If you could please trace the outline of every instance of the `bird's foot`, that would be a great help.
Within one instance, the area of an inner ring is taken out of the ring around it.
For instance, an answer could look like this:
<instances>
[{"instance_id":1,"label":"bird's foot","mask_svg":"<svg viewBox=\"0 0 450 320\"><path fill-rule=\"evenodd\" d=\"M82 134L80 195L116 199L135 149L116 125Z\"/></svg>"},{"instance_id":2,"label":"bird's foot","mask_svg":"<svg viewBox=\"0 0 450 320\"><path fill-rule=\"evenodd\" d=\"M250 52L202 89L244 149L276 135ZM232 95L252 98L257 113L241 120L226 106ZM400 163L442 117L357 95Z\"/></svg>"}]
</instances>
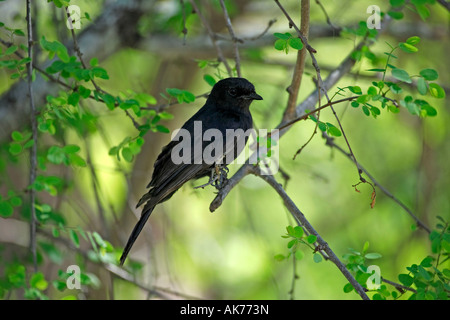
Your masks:
<instances>
[{"instance_id":1,"label":"bird's foot","mask_svg":"<svg viewBox=\"0 0 450 320\"><path fill-rule=\"evenodd\" d=\"M219 165L215 165L215 166L211 171L211 175L208 182L202 185L193 188L196 189L200 188L204 188L209 185L215 186L214 187L219 190L222 189L227 182L228 181L227 176L229 169L225 166Z\"/></svg>"},{"instance_id":2,"label":"bird's foot","mask_svg":"<svg viewBox=\"0 0 450 320\"><path fill-rule=\"evenodd\" d=\"M216 178L214 182L214 187L218 190L222 189L226 184L228 182L227 175L229 171L228 167L220 165L216 165L215 168Z\"/></svg>"}]
</instances>

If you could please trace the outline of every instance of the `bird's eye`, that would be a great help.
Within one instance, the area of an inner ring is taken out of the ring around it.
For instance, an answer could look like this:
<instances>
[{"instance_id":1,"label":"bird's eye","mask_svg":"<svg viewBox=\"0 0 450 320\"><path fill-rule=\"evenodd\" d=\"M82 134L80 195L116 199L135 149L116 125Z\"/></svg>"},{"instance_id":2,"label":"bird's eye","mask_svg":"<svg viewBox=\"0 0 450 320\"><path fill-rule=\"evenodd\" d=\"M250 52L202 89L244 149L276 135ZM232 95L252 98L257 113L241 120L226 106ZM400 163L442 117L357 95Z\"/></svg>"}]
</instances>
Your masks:
<instances>
[{"instance_id":1,"label":"bird's eye","mask_svg":"<svg viewBox=\"0 0 450 320\"><path fill-rule=\"evenodd\" d=\"M237 95L237 90L234 88L230 88L229 90L229 94L234 97L235 96Z\"/></svg>"}]
</instances>

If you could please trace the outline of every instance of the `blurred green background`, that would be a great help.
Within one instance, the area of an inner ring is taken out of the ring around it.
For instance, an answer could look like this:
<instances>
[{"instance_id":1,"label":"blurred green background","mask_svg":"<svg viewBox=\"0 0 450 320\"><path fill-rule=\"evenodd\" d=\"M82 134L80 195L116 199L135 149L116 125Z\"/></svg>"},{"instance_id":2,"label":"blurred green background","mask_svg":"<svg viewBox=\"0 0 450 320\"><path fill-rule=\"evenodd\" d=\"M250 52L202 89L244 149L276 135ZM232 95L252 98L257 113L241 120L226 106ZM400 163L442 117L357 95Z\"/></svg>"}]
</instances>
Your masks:
<instances>
[{"instance_id":1,"label":"blurred green background","mask_svg":"<svg viewBox=\"0 0 450 320\"><path fill-rule=\"evenodd\" d=\"M314 262L311 250L303 246L304 258L295 262L295 291L290 295L294 274L293 259L278 261L273 256L288 254L287 240L281 237L294 221L274 190L260 178L249 175L234 188L217 211L210 214L209 205L215 196L214 188L192 189L204 181L188 183L167 202L157 206L130 254L132 260L141 262L134 281L158 289L170 298L246 299L360 299L356 292L344 293L343 288L347 281L332 262ZM383 278L398 282L397 276L413 263L418 263L431 252L427 233L414 227L414 222L402 208L378 189L375 208L370 207L372 189L366 185L352 186L359 181L355 165L344 155L326 145L319 133L294 161L292 156L310 138L315 126L314 121L302 121L295 124L280 141L280 167L289 177L285 185L286 191L314 227L341 259L352 248L361 252L364 242L369 242L369 252L381 253L382 257L372 262L380 267ZM345 103L334 106L356 158L380 183L399 199L427 226L434 228L437 215L450 219L450 143L448 99L426 98L439 113L434 117L421 118L412 115L403 107L398 115L385 110L375 119ZM100 219L90 169L48 165L47 170L67 180L67 188L56 197L40 193L41 201L48 204L64 217L66 227L83 229L87 232L97 232L120 252L140 213L134 207L150 180L154 161L161 149L170 139L170 134L149 131L144 137L145 143L131 164L107 154L127 136L138 134L129 118L119 109L110 112L103 104L87 99L83 107L96 117L88 134L82 137L73 130L65 130L63 142L81 146L80 155L86 159L89 149L90 161L98 179L97 189L105 220ZM196 15L189 14L186 21L188 32L183 45L180 1L147 1L136 27L142 39L138 45L121 49L100 59L100 65L107 70L110 79L97 81L104 90L117 94L130 90L152 94L162 105L165 88L181 88L200 96L211 88L203 79L204 74L226 77L223 67L198 68L198 59L216 60L217 55ZM240 50L243 76L252 82L264 100L252 103L251 110L256 128L274 128L279 124L286 106L296 52L284 53L273 49L274 32L293 32L273 0L226 1L238 37L251 37L261 33L271 19L278 19L262 38L254 42L246 40ZM331 97L339 88L357 84L365 91L374 79L367 69L385 67L387 43L394 44L416 35L421 37L417 54L396 50L396 65L414 75L424 68L433 68L439 72L438 83L447 91L449 82L448 11L437 4L428 6L431 15L424 21L415 11L405 8L403 20L393 21L370 49L376 56L375 64L364 58L328 92ZM91 262L62 243L40 234L40 241L54 243L59 258L56 262L44 254L39 268L48 280L57 278L57 269L65 270L70 264L80 264L98 285L91 285L81 293L76 290L58 291L50 285L45 293L53 300L69 295L90 299L144 299L153 296L133 283L113 276L100 265ZM320 7L311 0L311 44L317 51L316 57L324 79L353 49L361 38L331 30ZM30 212L25 205L16 209L13 216L0 220L0 233L17 230L11 238L2 240L2 271L11 263L26 261L28 236L26 224L15 225L12 221L25 221ZM377 4L384 12L389 6L389 1L322 1L333 25L354 28L368 17L367 6ZM45 1L36 1L36 37L70 42L63 14ZM3 138L0 190L3 197L9 189L24 190L28 182L28 154L21 155L16 163L11 162L5 151L10 140L9 136ZM204 104L205 98L199 98L191 104L176 104L165 109L175 117L161 122L172 131L179 127ZM8 0L0 3L0 22L25 30L24 4ZM218 1L200 1L199 5L215 32L229 37ZM92 20L84 19L79 35L106 10L110 2L74 1ZM315 88L311 60L308 56L298 101L303 101ZM16 80L11 80L7 70L0 69L0 93L8 92ZM284 1L283 4L296 22L300 19L300 1ZM321 112L321 120L338 125L330 109ZM230 63L234 65L230 41L221 41ZM81 240L80 249L90 251L89 241ZM52 143L52 137L42 135L41 145ZM340 136L334 141L346 150L345 140ZM40 51L38 58L42 64L46 57ZM21 298L21 292L11 294L10 298ZM41 227L51 234L51 225ZM284 184L281 173L275 179ZM231 174L240 167L230 166Z\"/></svg>"}]
</instances>

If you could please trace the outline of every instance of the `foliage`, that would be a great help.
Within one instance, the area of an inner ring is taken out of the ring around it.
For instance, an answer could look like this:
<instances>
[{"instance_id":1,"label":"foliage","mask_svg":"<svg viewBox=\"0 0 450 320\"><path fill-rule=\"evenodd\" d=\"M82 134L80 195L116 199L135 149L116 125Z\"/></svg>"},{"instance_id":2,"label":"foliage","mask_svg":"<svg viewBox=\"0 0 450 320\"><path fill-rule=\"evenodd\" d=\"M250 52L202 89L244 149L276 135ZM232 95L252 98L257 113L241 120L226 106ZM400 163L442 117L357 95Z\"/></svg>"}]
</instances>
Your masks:
<instances>
[{"instance_id":1,"label":"foliage","mask_svg":"<svg viewBox=\"0 0 450 320\"><path fill-rule=\"evenodd\" d=\"M104 268L116 265L122 249L120 242L106 229L94 229L93 221L80 221L71 201L75 189L74 176L87 176L92 181L97 217L103 224L109 219L115 224L118 218L102 217L103 200L98 194L98 179L93 154L120 169L127 184L131 173L128 168L132 166L150 138L150 133L170 134L169 124L174 118L170 106L181 104L196 104L204 95L196 95L191 88L164 87L158 98L137 86L116 88L112 75L115 71L97 57L84 62L82 53L77 50L75 32L72 39L53 39L52 33L47 31L32 44L38 53L33 65L32 81L36 79L36 74L59 86L58 92L48 95L35 116L37 124L37 146L29 125L12 131L0 147L0 175L5 176L0 179L0 219L17 219L30 223L32 215L29 194L33 191L37 196L34 204L38 223L37 260L38 269L34 269L31 255L19 253L6 256L0 255L0 298L51 299L79 299L79 290L71 288L72 274L60 266L65 260L75 261L80 268L79 281L84 291L97 290L103 285L98 274L90 270L89 264ZM343 27L340 38L366 41L361 47L350 47L352 57L357 64L371 67L363 70L371 79L367 87L361 80L355 83L345 80L344 84L328 91L333 94L328 102L331 106L348 101L351 110L380 121L381 115L392 114L403 117L402 110L419 120L441 116L438 106L447 98L444 84L445 74L431 63L417 72L411 62L416 56L431 51L424 44L424 36L409 36L401 41L390 39L381 42L381 36L376 29L369 29L365 21L360 21L356 27ZM448 267L450 244L450 233L448 219L438 216L439 223L429 236L431 254L402 270L394 281L381 281L375 289L368 289L373 299L448 299L450 288L450 271ZM154 16L144 16L139 25L140 37L150 32L187 37L202 35L201 20L190 3L173 0L173 10L165 14L160 11ZM27 80L26 66L30 63L25 43L26 29L0 23L1 39L0 68L12 83ZM313 262L318 263L324 260L316 235L309 234L300 226L288 225L282 238L287 240L287 252L276 254L274 258L282 264L290 259L307 265L305 256L310 251ZM263 70L265 59L271 56L289 58L291 53L308 49L295 32L271 32L271 50L255 49L240 49ZM370 268L375 260L383 262L386 253L368 252L370 242L366 241L360 251L351 249L343 257L347 268L363 288L368 288L368 281L375 275ZM417 1L390 0L390 7L381 14L401 22L409 9L423 21L429 21L435 1ZM194 60L208 89L220 79L229 76L222 60L202 57ZM316 112L307 117L316 129L342 143L348 142L338 117L331 120ZM23 187L20 183L8 178L8 170L22 170L30 160L29 151L36 147L37 177ZM119 117L121 126L130 126L130 130L117 130L113 139L104 136L101 120L105 117ZM143 270L143 263L132 260L125 267L133 279ZM74 1L64 0L48 0L48 6L65 14L65 8ZM268 110L258 111L263 123L275 114L280 101L276 101ZM233 1L226 4L230 13L238 16L240 7ZM100 135L105 149L88 143ZM46 264L55 266L53 274L41 271ZM349 283L342 288L345 293L354 292L353 286ZM215 2L210 9L222 15L222 9ZM84 18L88 24L94 14L85 11ZM239 48L242 39L227 39ZM47 68L38 68L41 61L48 61ZM232 71L235 76L238 71L238 59ZM265 82L275 81L268 76ZM315 110L312 105L307 113Z\"/></svg>"}]
</instances>

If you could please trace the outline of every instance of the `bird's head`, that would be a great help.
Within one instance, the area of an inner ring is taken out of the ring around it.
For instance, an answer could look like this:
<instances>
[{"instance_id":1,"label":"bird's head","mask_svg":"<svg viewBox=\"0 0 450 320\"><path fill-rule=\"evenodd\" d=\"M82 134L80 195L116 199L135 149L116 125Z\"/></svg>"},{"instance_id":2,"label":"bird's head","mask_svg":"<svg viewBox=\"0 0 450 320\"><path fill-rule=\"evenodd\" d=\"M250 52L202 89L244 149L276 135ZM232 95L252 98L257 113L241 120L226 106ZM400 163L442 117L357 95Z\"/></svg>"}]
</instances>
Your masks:
<instances>
[{"instance_id":1,"label":"bird's head","mask_svg":"<svg viewBox=\"0 0 450 320\"><path fill-rule=\"evenodd\" d=\"M253 100L263 100L263 98L255 92L255 86L247 80L243 78L227 78L217 82L214 86L208 99L210 99L220 107L231 108L235 107L242 108L248 108Z\"/></svg>"}]
</instances>

